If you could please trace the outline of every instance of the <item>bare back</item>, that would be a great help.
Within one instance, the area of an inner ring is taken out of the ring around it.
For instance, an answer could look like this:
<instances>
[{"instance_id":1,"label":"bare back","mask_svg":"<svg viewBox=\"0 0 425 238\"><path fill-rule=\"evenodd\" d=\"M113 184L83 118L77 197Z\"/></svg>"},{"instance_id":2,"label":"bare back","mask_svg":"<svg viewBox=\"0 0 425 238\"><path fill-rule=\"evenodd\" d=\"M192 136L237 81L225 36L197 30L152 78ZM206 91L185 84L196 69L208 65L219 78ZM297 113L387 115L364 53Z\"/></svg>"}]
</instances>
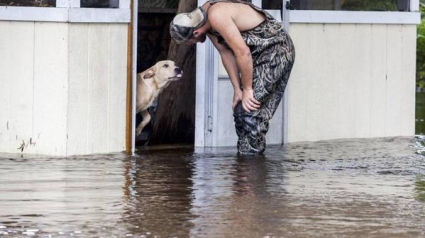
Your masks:
<instances>
[{"instance_id":1,"label":"bare back","mask_svg":"<svg viewBox=\"0 0 425 238\"><path fill-rule=\"evenodd\" d=\"M248 5L243 3L223 2L216 2L210 7L209 12L216 11L220 11L221 14L227 14L230 16L240 32L246 31L254 28L263 22L267 18L264 14L259 12ZM211 2L204 3L204 7L208 8L208 6Z\"/></svg>"}]
</instances>

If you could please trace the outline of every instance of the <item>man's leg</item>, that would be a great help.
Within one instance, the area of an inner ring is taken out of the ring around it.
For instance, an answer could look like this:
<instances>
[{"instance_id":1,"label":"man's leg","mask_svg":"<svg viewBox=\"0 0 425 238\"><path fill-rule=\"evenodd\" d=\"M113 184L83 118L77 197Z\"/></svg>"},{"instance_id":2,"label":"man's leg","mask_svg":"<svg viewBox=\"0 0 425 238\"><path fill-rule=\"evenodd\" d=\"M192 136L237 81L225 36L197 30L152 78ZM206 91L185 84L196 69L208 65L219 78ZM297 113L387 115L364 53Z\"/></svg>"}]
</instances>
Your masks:
<instances>
[{"instance_id":1,"label":"man's leg","mask_svg":"<svg viewBox=\"0 0 425 238\"><path fill-rule=\"evenodd\" d=\"M265 102L261 109L257 111L248 113L243 108L240 101L236 106L234 112L234 118L236 130L238 137L238 154L260 154L264 152L266 147L266 140L265 136L268 131L269 127L269 121L272 117L276 110L283 96L283 92L276 92L267 97L270 99Z\"/></svg>"},{"instance_id":2,"label":"man's leg","mask_svg":"<svg viewBox=\"0 0 425 238\"><path fill-rule=\"evenodd\" d=\"M254 78L253 82L254 96L257 100L261 102L261 108L256 111L248 113L243 108L241 102L237 104L234 110L234 118L236 130L238 137L238 154L260 154L264 152L266 147L266 139L265 137L269 127L269 121L274 114L283 96L293 65L293 56L291 61L284 60L289 58L285 56L285 58L281 58L280 63L278 67L282 67L280 70L270 69L270 65L264 64L254 69Z\"/></svg>"},{"instance_id":3,"label":"man's leg","mask_svg":"<svg viewBox=\"0 0 425 238\"><path fill-rule=\"evenodd\" d=\"M238 154L260 154L264 152L265 148L265 134L263 131L267 132L268 128L268 124L261 124L261 118L255 117L252 112L250 114L243 109L241 101L236 106L234 110L234 117L236 132L238 137L238 141L237 145L238 149ZM261 128L261 125L266 126L266 128Z\"/></svg>"}]
</instances>

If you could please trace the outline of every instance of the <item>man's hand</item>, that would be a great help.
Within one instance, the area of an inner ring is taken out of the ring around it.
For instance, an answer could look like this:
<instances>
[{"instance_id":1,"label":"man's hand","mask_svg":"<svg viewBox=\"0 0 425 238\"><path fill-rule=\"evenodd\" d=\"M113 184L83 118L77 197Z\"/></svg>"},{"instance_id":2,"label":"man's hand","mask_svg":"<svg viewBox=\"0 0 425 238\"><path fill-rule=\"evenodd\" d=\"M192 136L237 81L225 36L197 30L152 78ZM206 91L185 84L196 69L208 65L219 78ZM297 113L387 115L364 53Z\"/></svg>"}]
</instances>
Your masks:
<instances>
[{"instance_id":1,"label":"man's hand","mask_svg":"<svg viewBox=\"0 0 425 238\"><path fill-rule=\"evenodd\" d=\"M242 102L243 109L248 112L250 112L250 110L254 111L259 109L261 105L261 103L256 100L253 95L253 89L243 89Z\"/></svg>"},{"instance_id":2,"label":"man's hand","mask_svg":"<svg viewBox=\"0 0 425 238\"><path fill-rule=\"evenodd\" d=\"M238 89L235 89L234 94L232 107L233 111L238 102L242 100L243 93L242 90Z\"/></svg>"}]
</instances>

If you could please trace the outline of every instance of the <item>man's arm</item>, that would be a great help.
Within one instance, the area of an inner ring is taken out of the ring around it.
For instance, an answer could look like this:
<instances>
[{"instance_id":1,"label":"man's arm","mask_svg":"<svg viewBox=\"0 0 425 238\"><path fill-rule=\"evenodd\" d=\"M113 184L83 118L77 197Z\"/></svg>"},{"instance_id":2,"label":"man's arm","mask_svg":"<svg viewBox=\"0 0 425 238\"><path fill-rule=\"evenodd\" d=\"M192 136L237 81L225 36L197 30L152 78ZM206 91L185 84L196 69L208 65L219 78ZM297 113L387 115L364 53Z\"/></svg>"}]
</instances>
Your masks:
<instances>
[{"instance_id":1,"label":"man's arm","mask_svg":"<svg viewBox=\"0 0 425 238\"><path fill-rule=\"evenodd\" d=\"M218 43L218 39L215 35L208 34L208 36L211 40L216 48L219 52L224 66L228 74L234 89L234 93L232 105L232 109L234 109L238 102L242 100L243 93L241 89L240 82L240 77L238 68L236 62L235 56L234 56L232 51L224 46Z\"/></svg>"},{"instance_id":2,"label":"man's arm","mask_svg":"<svg viewBox=\"0 0 425 238\"><path fill-rule=\"evenodd\" d=\"M219 9L215 9L216 11L210 13L216 13L214 14L210 14L209 19L211 25L215 30L219 32L229 46L233 52L232 55L235 59L235 62L241 74L242 85L244 89L252 89L252 83L253 65L251 53L249 48L244 41L238 29L234 23L230 16L225 16L216 14ZM213 44L217 47L216 43Z\"/></svg>"},{"instance_id":3,"label":"man's arm","mask_svg":"<svg viewBox=\"0 0 425 238\"><path fill-rule=\"evenodd\" d=\"M253 72L253 63L250 49L246 44L233 20L229 14L224 14L226 13L226 9L219 5L213 9L215 11L210 10L209 19L212 28L214 28L225 40L233 52L235 58L236 64L238 69L241 74L241 79L243 91L243 97L242 102L243 106L246 111L254 110L258 109L261 104L254 98L253 93L252 85L253 79L252 80Z\"/></svg>"},{"instance_id":4,"label":"man's arm","mask_svg":"<svg viewBox=\"0 0 425 238\"><path fill-rule=\"evenodd\" d=\"M239 71L236 62L235 56L234 56L232 51L224 46L218 43L218 40L216 36L209 34L208 35L208 36L213 43L216 48L219 52L224 66L228 74L232 84L235 92L241 90L240 84L240 80Z\"/></svg>"}]
</instances>

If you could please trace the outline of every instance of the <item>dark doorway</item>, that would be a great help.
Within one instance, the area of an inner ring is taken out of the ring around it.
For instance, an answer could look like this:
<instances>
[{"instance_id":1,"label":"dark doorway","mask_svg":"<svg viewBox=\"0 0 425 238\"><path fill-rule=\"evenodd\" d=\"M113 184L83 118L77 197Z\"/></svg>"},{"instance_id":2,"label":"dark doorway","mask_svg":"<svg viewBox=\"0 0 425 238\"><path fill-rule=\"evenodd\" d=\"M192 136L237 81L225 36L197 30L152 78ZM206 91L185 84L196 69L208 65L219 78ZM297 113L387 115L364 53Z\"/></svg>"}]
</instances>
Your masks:
<instances>
[{"instance_id":1,"label":"dark doorway","mask_svg":"<svg viewBox=\"0 0 425 238\"><path fill-rule=\"evenodd\" d=\"M142 133L140 137L136 138L136 145L178 144L193 145L195 134L195 109L196 87L196 45L182 44L176 44L176 42L171 40L169 33L169 24L177 13L187 13L193 11L197 6L197 0L142 0L139 11L138 69L139 73L161 60L171 60L184 71L180 80L170 83L160 94L157 101L157 105L153 105L149 110L152 118L150 123Z\"/></svg>"},{"instance_id":2,"label":"dark doorway","mask_svg":"<svg viewBox=\"0 0 425 238\"><path fill-rule=\"evenodd\" d=\"M149 1L144 0L139 1L138 18L138 29L137 52L137 73L142 72L154 65L156 62L167 59L170 44L171 40L169 32L169 25L176 13L178 4L178 0L159 0ZM138 146L147 144L151 135L155 118L157 106L157 101L148 110L152 117L150 122L143 130L142 134L136 138L136 145ZM136 118L136 125L138 125L143 119L141 115L137 113Z\"/></svg>"}]
</instances>

